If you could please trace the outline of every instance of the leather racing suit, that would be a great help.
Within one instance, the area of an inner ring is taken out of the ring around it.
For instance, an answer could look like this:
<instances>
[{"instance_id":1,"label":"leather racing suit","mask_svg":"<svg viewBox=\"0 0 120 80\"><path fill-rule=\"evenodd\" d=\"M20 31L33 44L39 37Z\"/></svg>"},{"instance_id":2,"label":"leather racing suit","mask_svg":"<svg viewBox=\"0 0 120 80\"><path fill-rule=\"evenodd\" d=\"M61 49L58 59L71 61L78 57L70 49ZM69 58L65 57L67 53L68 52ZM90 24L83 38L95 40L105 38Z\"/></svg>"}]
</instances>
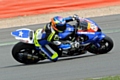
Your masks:
<instances>
[{"instance_id":1,"label":"leather racing suit","mask_svg":"<svg viewBox=\"0 0 120 80\"><path fill-rule=\"evenodd\" d=\"M57 52L50 47L49 43L53 41L58 40L60 39L58 35L59 33L60 32L56 32L51 26L51 22L49 23L47 23L44 28L42 32L47 34L46 35L44 38L45 39L39 39L41 40L37 39L37 35L39 35L39 30L40 29L36 30L35 34L35 38L34 42L36 47L39 48L42 52L46 54L48 58L52 61L57 61L58 57L59 56ZM65 21L68 22L76 20L72 17L67 17L63 19L67 20ZM66 26L71 24L66 23ZM73 27L72 25L71 27Z\"/></svg>"}]
</instances>

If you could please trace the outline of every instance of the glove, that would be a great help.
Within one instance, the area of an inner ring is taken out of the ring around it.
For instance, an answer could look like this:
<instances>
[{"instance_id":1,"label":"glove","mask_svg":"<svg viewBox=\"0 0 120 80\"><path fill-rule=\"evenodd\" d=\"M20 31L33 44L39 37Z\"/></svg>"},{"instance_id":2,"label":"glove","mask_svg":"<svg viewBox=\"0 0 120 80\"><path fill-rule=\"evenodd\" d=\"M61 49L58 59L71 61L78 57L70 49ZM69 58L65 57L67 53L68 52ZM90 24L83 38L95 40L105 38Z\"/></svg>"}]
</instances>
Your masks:
<instances>
[{"instance_id":1,"label":"glove","mask_svg":"<svg viewBox=\"0 0 120 80\"><path fill-rule=\"evenodd\" d=\"M73 16L73 20L77 20L75 21L77 22L75 26L78 27L80 27L80 20L78 15L74 14Z\"/></svg>"},{"instance_id":2,"label":"glove","mask_svg":"<svg viewBox=\"0 0 120 80\"><path fill-rule=\"evenodd\" d=\"M73 17L74 20L79 20L79 16L76 14L74 14Z\"/></svg>"}]
</instances>

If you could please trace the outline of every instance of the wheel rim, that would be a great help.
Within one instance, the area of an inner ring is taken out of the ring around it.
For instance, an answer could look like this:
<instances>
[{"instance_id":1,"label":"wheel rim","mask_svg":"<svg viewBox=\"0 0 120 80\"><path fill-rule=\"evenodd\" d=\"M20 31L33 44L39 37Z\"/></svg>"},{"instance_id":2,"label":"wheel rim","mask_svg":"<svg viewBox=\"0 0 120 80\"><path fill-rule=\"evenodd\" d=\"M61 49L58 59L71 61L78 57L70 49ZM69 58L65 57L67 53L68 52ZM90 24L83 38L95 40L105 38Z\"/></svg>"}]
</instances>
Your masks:
<instances>
[{"instance_id":1,"label":"wheel rim","mask_svg":"<svg viewBox=\"0 0 120 80\"><path fill-rule=\"evenodd\" d=\"M101 47L99 48L104 51L105 50L109 50L110 46L110 43L108 41L104 40L103 39L100 43Z\"/></svg>"}]
</instances>

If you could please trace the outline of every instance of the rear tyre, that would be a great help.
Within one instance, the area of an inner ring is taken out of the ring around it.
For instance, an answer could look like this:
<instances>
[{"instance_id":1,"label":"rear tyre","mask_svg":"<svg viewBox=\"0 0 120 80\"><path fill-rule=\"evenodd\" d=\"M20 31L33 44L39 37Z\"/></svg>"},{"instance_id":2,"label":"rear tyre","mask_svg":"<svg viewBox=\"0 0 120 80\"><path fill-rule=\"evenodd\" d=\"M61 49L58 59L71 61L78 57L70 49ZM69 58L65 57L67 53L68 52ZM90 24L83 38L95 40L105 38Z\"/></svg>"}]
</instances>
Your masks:
<instances>
[{"instance_id":1,"label":"rear tyre","mask_svg":"<svg viewBox=\"0 0 120 80\"><path fill-rule=\"evenodd\" d=\"M36 47L32 44L28 44L21 42L20 42L15 45L14 46L12 49L12 55L15 60L21 63L28 64L33 64L38 62L39 60L39 59L31 57L33 58L30 57L30 56L36 53L35 48ZM29 58L28 56L29 54Z\"/></svg>"}]
</instances>

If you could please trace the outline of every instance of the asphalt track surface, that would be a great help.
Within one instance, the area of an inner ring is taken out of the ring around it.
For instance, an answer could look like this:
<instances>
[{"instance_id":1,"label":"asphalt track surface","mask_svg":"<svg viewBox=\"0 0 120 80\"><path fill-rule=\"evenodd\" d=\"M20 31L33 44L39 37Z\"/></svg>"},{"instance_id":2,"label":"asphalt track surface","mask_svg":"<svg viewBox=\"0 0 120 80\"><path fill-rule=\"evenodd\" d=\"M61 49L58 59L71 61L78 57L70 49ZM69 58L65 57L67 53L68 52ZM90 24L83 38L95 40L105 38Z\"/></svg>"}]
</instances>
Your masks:
<instances>
[{"instance_id":1,"label":"asphalt track surface","mask_svg":"<svg viewBox=\"0 0 120 80\"><path fill-rule=\"evenodd\" d=\"M102 29L104 33L105 33L113 39L114 43L114 47L108 54L98 55L94 55L90 53L76 57L73 57L61 58L56 62L52 62L48 60L42 61L36 64L30 65L26 65L19 63L13 59L11 54L11 50L13 46L16 42L16 40L10 35L11 31L15 30L22 27L10 28L4 29L0 29L0 80L81 80L87 78L92 78L108 76L115 75L120 75L120 36L120 15L110 15L112 16L95 17L91 19L95 20ZM32 29L34 29L34 30L38 28L43 27L44 24L40 24L38 25L22 26L24 27Z\"/></svg>"}]
</instances>

